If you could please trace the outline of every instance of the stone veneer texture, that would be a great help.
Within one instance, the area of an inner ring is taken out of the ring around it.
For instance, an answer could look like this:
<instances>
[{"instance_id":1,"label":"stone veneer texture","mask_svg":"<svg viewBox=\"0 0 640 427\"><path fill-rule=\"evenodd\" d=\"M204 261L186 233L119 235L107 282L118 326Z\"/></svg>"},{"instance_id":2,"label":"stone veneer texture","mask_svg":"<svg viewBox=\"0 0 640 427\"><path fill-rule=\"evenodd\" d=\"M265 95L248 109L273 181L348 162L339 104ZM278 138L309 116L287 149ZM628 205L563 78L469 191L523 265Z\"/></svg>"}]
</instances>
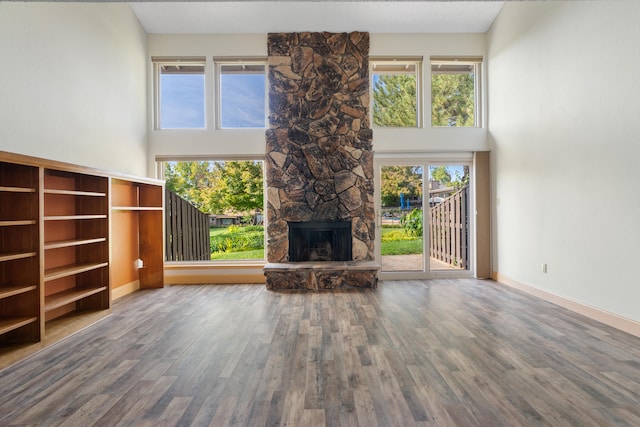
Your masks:
<instances>
[{"instance_id":1,"label":"stone veneer texture","mask_svg":"<svg viewBox=\"0 0 640 427\"><path fill-rule=\"evenodd\" d=\"M338 221L351 220L353 241L352 252L354 262L374 260L375 215L374 210L372 134L369 117L369 34L364 32L340 33L305 33L270 33L268 39L269 127L266 133L267 215L268 263L288 263L288 221Z\"/></svg>"}]
</instances>

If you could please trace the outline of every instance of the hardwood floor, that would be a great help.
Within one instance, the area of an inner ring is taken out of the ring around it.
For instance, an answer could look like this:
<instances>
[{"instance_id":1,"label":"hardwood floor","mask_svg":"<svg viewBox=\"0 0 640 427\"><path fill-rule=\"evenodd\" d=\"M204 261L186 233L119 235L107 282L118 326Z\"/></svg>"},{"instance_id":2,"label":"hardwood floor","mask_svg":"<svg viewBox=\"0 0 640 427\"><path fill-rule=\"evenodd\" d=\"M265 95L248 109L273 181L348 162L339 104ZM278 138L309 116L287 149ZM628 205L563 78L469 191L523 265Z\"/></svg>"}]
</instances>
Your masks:
<instances>
[{"instance_id":1,"label":"hardwood floor","mask_svg":"<svg viewBox=\"0 0 640 427\"><path fill-rule=\"evenodd\" d=\"M377 290L306 293L274 293L257 285L170 286L163 289L137 292L114 303L114 315L0 373L0 426L191 426L260 425L316 426L577 426L640 425L640 339L489 281L461 280L381 282Z\"/></svg>"}]
</instances>

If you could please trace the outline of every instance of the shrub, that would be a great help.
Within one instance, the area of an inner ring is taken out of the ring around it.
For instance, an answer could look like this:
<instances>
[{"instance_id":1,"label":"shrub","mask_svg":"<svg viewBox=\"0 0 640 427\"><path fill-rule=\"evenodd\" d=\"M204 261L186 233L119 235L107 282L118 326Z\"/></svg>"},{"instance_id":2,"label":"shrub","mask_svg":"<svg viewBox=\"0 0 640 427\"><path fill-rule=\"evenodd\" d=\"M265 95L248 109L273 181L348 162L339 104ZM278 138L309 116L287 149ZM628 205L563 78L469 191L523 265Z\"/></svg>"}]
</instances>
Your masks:
<instances>
[{"instance_id":1,"label":"shrub","mask_svg":"<svg viewBox=\"0 0 640 427\"><path fill-rule=\"evenodd\" d=\"M407 234L416 238L422 237L423 231L423 214L421 209L413 209L411 212L402 217L401 224Z\"/></svg>"},{"instance_id":2,"label":"shrub","mask_svg":"<svg viewBox=\"0 0 640 427\"><path fill-rule=\"evenodd\" d=\"M226 232L213 235L210 239L212 252L228 252L243 251L257 249L262 249L264 246L264 230L262 226L256 226L242 227L235 225L231 225Z\"/></svg>"},{"instance_id":3,"label":"shrub","mask_svg":"<svg viewBox=\"0 0 640 427\"><path fill-rule=\"evenodd\" d=\"M397 229L383 234L381 238L381 242L392 242L403 241L414 240L417 238L409 235L402 229Z\"/></svg>"}]
</instances>

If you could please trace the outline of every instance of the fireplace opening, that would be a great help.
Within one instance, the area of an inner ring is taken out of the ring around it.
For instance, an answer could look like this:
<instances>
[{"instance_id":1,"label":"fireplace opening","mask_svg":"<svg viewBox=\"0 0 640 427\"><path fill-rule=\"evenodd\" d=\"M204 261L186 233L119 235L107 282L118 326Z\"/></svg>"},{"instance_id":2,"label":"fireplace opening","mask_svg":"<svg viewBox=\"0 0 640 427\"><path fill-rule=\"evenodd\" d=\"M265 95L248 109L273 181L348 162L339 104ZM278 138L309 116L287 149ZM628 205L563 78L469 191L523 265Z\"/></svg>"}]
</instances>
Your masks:
<instances>
[{"instance_id":1,"label":"fireplace opening","mask_svg":"<svg viewBox=\"0 0 640 427\"><path fill-rule=\"evenodd\" d=\"M289 222L289 262L324 261L352 261L352 248L351 221L341 221L339 222Z\"/></svg>"}]
</instances>

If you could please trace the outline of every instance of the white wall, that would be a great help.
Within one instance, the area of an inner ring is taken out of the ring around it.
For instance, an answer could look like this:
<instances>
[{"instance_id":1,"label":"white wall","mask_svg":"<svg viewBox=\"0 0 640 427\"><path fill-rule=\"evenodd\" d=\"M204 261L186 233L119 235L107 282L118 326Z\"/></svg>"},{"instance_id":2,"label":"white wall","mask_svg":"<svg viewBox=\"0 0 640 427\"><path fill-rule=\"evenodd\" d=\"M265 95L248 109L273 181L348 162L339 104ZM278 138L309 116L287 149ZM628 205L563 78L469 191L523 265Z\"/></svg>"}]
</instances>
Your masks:
<instances>
[{"instance_id":1,"label":"white wall","mask_svg":"<svg viewBox=\"0 0 640 427\"><path fill-rule=\"evenodd\" d=\"M207 89L208 122L210 126L205 130L178 131L174 130L153 130L150 122L150 169L153 169L156 156L232 156L237 155L261 157L265 155L265 141L264 130L215 130L212 124L213 91L211 87L214 80L212 56L267 56L267 35L152 35L148 36L149 56L205 56L208 62L206 79ZM424 122L429 123L429 56L436 55L484 56L485 50L485 34L371 34L370 56L423 56L425 63L423 71L425 86L423 104L426 108ZM486 150L488 146L486 139L486 129L431 129L428 124L423 129L374 129L373 144L377 155L387 152L429 152ZM148 93L153 93L151 84Z\"/></svg>"},{"instance_id":2,"label":"white wall","mask_svg":"<svg viewBox=\"0 0 640 427\"><path fill-rule=\"evenodd\" d=\"M489 126L492 155L495 206L493 214L494 271L516 282L633 320L640 321L640 286L637 266L640 259L640 198L638 170L640 155L640 79L638 75L640 68L640 2L597 2L506 2L487 39L489 58ZM541 273L541 263L548 263L548 274Z\"/></svg>"},{"instance_id":3,"label":"white wall","mask_svg":"<svg viewBox=\"0 0 640 427\"><path fill-rule=\"evenodd\" d=\"M146 35L127 4L14 3L0 2L0 132L0 150L13 152L94 167L141 175L145 175L147 170Z\"/></svg>"}]
</instances>

